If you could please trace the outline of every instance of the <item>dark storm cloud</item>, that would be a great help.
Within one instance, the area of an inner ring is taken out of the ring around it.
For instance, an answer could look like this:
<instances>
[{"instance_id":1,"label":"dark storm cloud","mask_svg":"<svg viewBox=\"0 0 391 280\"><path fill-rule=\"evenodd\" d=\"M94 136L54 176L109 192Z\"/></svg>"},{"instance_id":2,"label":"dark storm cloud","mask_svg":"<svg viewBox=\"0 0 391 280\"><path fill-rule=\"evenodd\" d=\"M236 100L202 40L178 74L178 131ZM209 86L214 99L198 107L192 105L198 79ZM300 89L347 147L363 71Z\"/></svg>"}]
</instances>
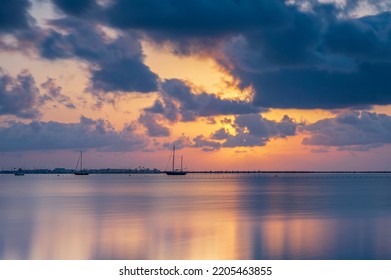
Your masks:
<instances>
[{"instance_id":1,"label":"dark storm cloud","mask_svg":"<svg viewBox=\"0 0 391 280\"><path fill-rule=\"evenodd\" d=\"M237 100L222 99L215 94L205 93L196 94L182 80L173 79L171 80L167 80L161 84L161 92L162 100L156 100L152 107L146 108L145 111L150 113L159 114L163 116L167 119L173 122L180 121L193 121L200 117L224 115L256 113L264 110L260 108L252 106L252 104L248 102Z\"/></svg>"},{"instance_id":2,"label":"dark storm cloud","mask_svg":"<svg viewBox=\"0 0 391 280\"><path fill-rule=\"evenodd\" d=\"M145 147L145 139L135 134L131 128L127 127L118 133L109 123L102 120L92 120L81 116L79 123L39 122L34 121L28 124L17 122L12 123L7 127L0 127L0 151L15 151L38 150L69 149L97 149L103 151L128 151L137 150Z\"/></svg>"},{"instance_id":3,"label":"dark storm cloud","mask_svg":"<svg viewBox=\"0 0 391 280\"><path fill-rule=\"evenodd\" d=\"M29 27L29 24L32 19L29 14L30 2L27 0L2 0L0 3L0 32L12 32L19 29L24 29Z\"/></svg>"},{"instance_id":4,"label":"dark storm cloud","mask_svg":"<svg viewBox=\"0 0 391 280\"><path fill-rule=\"evenodd\" d=\"M198 36L203 37L216 36L240 32L243 30L276 25L281 23L284 19L286 12L286 8L282 1L225 0L217 1L200 0L196 1L168 0L137 0L133 1L123 0L118 0L109 8L108 13L109 22L116 27L123 28L138 29L138 30L158 33L162 36L166 35L170 40L169 36Z\"/></svg>"},{"instance_id":5,"label":"dark storm cloud","mask_svg":"<svg viewBox=\"0 0 391 280\"><path fill-rule=\"evenodd\" d=\"M311 135L303 140L303 145L313 145L326 147L331 146L338 147L343 150L349 150L354 149L367 150L370 148L382 146L382 145L391 143L391 117L387 115L367 112L363 111L364 112L350 112L341 114L334 118L326 119L321 120L313 124L310 124L302 127L301 130L305 132L309 132Z\"/></svg>"},{"instance_id":6,"label":"dark storm cloud","mask_svg":"<svg viewBox=\"0 0 391 280\"><path fill-rule=\"evenodd\" d=\"M216 95L203 93L194 95L189 88L174 79L163 83L161 96L152 107L147 109L151 113L160 114L171 121L189 121L201 116L232 114L257 113L260 107L275 108L320 108L329 109L391 104L391 87L387 77L391 69L391 13L385 12L390 5L383 1L368 1L379 10L379 14L354 19L350 15L358 7L356 1L347 1L345 5L323 4L318 1L295 1L288 5L286 1L251 0L193 1L171 0L110 0L104 5L93 0L79 1L52 0L68 17L47 22L53 28L31 33L41 55L48 59L75 59L88 63L91 76L90 90L95 93L104 91L153 92L158 90L158 78L145 63L139 38L147 38L157 44L166 43L174 47L173 52L184 56L197 52L203 55L211 56L227 71L240 81L242 87L251 86L254 90L254 106L240 101L222 100ZM28 22L28 1L17 0L20 17L16 17L16 22ZM110 38L97 24L107 24L116 29L118 37ZM8 1L1 4L5 8L17 7ZM27 48L28 37L24 34L22 47ZM306 10L301 6L304 2L308 4ZM4 42L0 42L0 47L4 48Z\"/></svg>"},{"instance_id":7,"label":"dark storm cloud","mask_svg":"<svg viewBox=\"0 0 391 280\"><path fill-rule=\"evenodd\" d=\"M327 51L336 54L344 55L344 56L362 60L390 60L391 56L390 24L391 20L391 13L385 13L375 16L367 17L356 20L334 22L330 26L324 36L323 48Z\"/></svg>"},{"instance_id":8,"label":"dark storm cloud","mask_svg":"<svg viewBox=\"0 0 391 280\"><path fill-rule=\"evenodd\" d=\"M91 89L104 92L113 91L140 92L145 93L157 90L157 83L158 77L143 62L143 56L140 43L138 38L129 34L119 34L116 39L108 38L102 30L96 24L89 22L73 18L65 18L51 21L50 24L61 32L51 29L40 43L40 52L43 57L51 60L68 58L79 59L90 64L91 78Z\"/></svg>"},{"instance_id":9,"label":"dark storm cloud","mask_svg":"<svg viewBox=\"0 0 391 280\"><path fill-rule=\"evenodd\" d=\"M218 47L221 40L231 36L258 29L273 28L283 25L289 15L283 1L247 0L229 0L213 1L201 0L193 1L171 0L139 0L133 1L119 0L109 7L106 13L106 19L109 24L117 28L127 30L136 30L142 33L159 45L167 43L173 48L174 53L184 55L206 51L211 48Z\"/></svg>"},{"instance_id":10,"label":"dark storm cloud","mask_svg":"<svg viewBox=\"0 0 391 280\"><path fill-rule=\"evenodd\" d=\"M132 1L118 0L106 11L110 23L117 28L138 30L157 42L166 41L175 47L175 51L184 55L196 51L205 54L218 54L215 58L220 64L242 82L241 86L252 86L255 91L254 105L263 107L286 108L324 108L328 109L381 104L391 104L391 92L386 76L390 69L391 57L391 35L390 14L386 13L360 18L351 18L347 16L358 7L356 1L348 1L345 5L323 4L317 1L296 1L296 4L288 5L281 1L236 1L232 0L218 1ZM384 1L369 1L380 10L384 6ZM309 4L307 10L299 8L304 2Z\"/></svg>"},{"instance_id":11,"label":"dark storm cloud","mask_svg":"<svg viewBox=\"0 0 391 280\"><path fill-rule=\"evenodd\" d=\"M52 1L59 9L65 13L72 15L79 15L81 16L88 12L88 11L93 9L96 8L96 1L94 0L52 0Z\"/></svg>"},{"instance_id":12,"label":"dark storm cloud","mask_svg":"<svg viewBox=\"0 0 391 280\"><path fill-rule=\"evenodd\" d=\"M381 105L391 104L391 86L387 77L391 69L391 26L383 23L390 18L390 14L382 14L375 16L358 19L344 19L328 18L326 23L315 14L302 15L297 11L297 17L301 20L292 22L291 26L272 33L265 32L255 35L246 36L227 47L225 52L227 61L222 60L222 64L226 66L245 86L252 85L255 91L254 105L277 108L303 108L307 109L318 108L332 109L358 106Z\"/></svg>"},{"instance_id":13,"label":"dark storm cloud","mask_svg":"<svg viewBox=\"0 0 391 280\"><path fill-rule=\"evenodd\" d=\"M227 41L225 54L227 59L236 67L247 69L252 71L259 72L274 70L281 67L287 67L309 65L314 64L318 62L318 57L314 51L317 46L320 39L319 31L322 27L321 23L318 18L311 14L295 12L290 11L290 16L285 19L286 23L278 28L259 29L255 31L251 32L244 31L241 36L242 40Z\"/></svg>"},{"instance_id":14,"label":"dark storm cloud","mask_svg":"<svg viewBox=\"0 0 391 280\"><path fill-rule=\"evenodd\" d=\"M50 60L72 58L72 45L68 41L64 35L54 30L50 30L47 35L40 44L40 55L45 58Z\"/></svg>"},{"instance_id":15,"label":"dark storm cloud","mask_svg":"<svg viewBox=\"0 0 391 280\"><path fill-rule=\"evenodd\" d=\"M124 91L148 93L157 90L157 81L158 77L144 64L138 59L129 58L127 59L117 60L101 64L101 69L93 71L91 79L92 83L94 89L101 90L106 92L111 91Z\"/></svg>"},{"instance_id":16,"label":"dark storm cloud","mask_svg":"<svg viewBox=\"0 0 391 280\"><path fill-rule=\"evenodd\" d=\"M337 108L343 108L355 106L376 105L382 105L391 104L391 84L389 81L389 74L391 71L391 63L382 63L363 63L357 66L356 70L350 72L336 71L327 71L314 68L306 69L289 69L266 73L260 75L252 74L248 74L245 78L253 81L253 85L257 91L254 101L254 105L278 108L303 108L307 109L316 108L332 109Z\"/></svg>"},{"instance_id":17,"label":"dark storm cloud","mask_svg":"<svg viewBox=\"0 0 391 280\"><path fill-rule=\"evenodd\" d=\"M20 118L36 118L41 115L38 109L39 103L39 91L35 84L35 81L31 74L27 71L23 71L15 78L14 78L3 72L0 67L0 115L13 115Z\"/></svg>"}]
</instances>

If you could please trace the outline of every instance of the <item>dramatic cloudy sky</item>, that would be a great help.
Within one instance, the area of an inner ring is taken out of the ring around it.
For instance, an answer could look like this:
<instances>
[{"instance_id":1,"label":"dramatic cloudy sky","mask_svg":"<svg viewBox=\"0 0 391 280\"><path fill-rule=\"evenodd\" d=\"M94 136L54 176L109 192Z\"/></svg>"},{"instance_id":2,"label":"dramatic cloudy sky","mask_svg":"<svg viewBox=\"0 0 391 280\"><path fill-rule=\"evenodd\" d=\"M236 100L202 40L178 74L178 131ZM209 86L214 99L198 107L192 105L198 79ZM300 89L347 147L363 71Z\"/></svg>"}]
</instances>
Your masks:
<instances>
[{"instance_id":1,"label":"dramatic cloudy sky","mask_svg":"<svg viewBox=\"0 0 391 280\"><path fill-rule=\"evenodd\" d=\"M85 151L85 164L89 167L145 167L165 169L170 149L174 143L185 158L185 165L192 170L215 169L244 170L391 170L391 2L384 0L190 0L6 0L0 2L0 168L34 168L75 167L78 151Z\"/></svg>"}]
</instances>

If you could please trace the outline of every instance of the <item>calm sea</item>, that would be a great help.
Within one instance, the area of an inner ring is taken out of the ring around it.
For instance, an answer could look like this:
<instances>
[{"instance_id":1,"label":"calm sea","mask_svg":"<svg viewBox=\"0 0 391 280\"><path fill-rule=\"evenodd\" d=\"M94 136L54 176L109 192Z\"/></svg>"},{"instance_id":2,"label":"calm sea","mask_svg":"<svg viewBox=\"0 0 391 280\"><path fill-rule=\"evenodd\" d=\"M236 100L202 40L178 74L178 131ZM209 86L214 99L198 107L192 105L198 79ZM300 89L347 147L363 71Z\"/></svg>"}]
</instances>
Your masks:
<instances>
[{"instance_id":1,"label":"calm sea","mask_svg":"<svg viewBox=\"0 0 391 280\"><path fill-rule=\"evenodd\" d=\"M203 175L169 176L160 175L95 175L85 176L63 175L27 175L20 177L9 175L0 175L0 259L6 259L320 259L391 259L391 174L294 174L222 175Z\"/></svg>"}]
</instances>

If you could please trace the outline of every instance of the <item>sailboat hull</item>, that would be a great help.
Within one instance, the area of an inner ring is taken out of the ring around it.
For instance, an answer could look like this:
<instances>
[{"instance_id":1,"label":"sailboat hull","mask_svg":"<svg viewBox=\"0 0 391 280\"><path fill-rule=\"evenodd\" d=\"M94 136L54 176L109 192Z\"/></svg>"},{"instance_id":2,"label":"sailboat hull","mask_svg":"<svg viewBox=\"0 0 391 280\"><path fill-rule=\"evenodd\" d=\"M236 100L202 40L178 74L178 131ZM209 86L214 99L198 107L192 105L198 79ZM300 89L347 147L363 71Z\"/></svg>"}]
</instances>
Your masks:
<instances>
[{"instance_id":1,"label":"sailboat hull","mask_svg":"<svg viewBox=\"0 0 391 280\"><path fill-rule=\"evenodd\" d=\"M85 171L78 171L74 172L74 175L89 175L89 173Z\"/></svg>"},{"instance_id":2,"label":"sailboat hull","mask_svg":"<svg viewBox=\"0 0 391 280\"><path fill-rule=\"evenodd\" d=\"M184 171L166 171L165 173L168 175L185 175L188 173Z\"/></svg>"}]
</instances>

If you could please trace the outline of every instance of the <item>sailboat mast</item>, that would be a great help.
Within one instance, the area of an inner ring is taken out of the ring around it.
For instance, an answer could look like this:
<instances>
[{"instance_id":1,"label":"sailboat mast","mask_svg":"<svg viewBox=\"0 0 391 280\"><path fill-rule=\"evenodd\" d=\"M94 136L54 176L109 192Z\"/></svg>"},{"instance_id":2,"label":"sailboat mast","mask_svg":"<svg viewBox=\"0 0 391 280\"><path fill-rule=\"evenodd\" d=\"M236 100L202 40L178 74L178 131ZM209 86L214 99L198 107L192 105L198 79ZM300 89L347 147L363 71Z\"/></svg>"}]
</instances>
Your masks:
<instances>
[{"instance_id":1,"label":"sailboat mast","mask_svg":"<svg viewBox=\"0 0 391 280\"><path fill-rule=\"evenodd\" d=\"M175 144L173 147L173 156L172 167L172 171L176 170L175 169Z\"/></svg>"},{"instance_id":2,"label":"sailboat mast","mask_svg":"<svg viewBox=\"0 0 391 280\"><path fill-rule=\"evenodd\" d=\"M74 175L89 175L89 173L83 170L83 153L81 150L80 153L76 167L74 173Z\"/></svg>"},{"instance_id":3,"label":"sailboat mast","mask_svg":"<svg viewBox=\"0 0 391 280\"><path fill-rule=\"evenodd\" d=\"M164 172L168 175L185 175L188 173L185 171L183 171L183 156L181 156L180 170L178 167L176 170L175 165L175 145L173 145L172 152L172 170L170 171L166 171ZM170 160L171 158L171 154L169 159ZM169 161L166 163L169 164ZM167 169L167 166L166 167Z\"/></svg>"}]
</instances>

